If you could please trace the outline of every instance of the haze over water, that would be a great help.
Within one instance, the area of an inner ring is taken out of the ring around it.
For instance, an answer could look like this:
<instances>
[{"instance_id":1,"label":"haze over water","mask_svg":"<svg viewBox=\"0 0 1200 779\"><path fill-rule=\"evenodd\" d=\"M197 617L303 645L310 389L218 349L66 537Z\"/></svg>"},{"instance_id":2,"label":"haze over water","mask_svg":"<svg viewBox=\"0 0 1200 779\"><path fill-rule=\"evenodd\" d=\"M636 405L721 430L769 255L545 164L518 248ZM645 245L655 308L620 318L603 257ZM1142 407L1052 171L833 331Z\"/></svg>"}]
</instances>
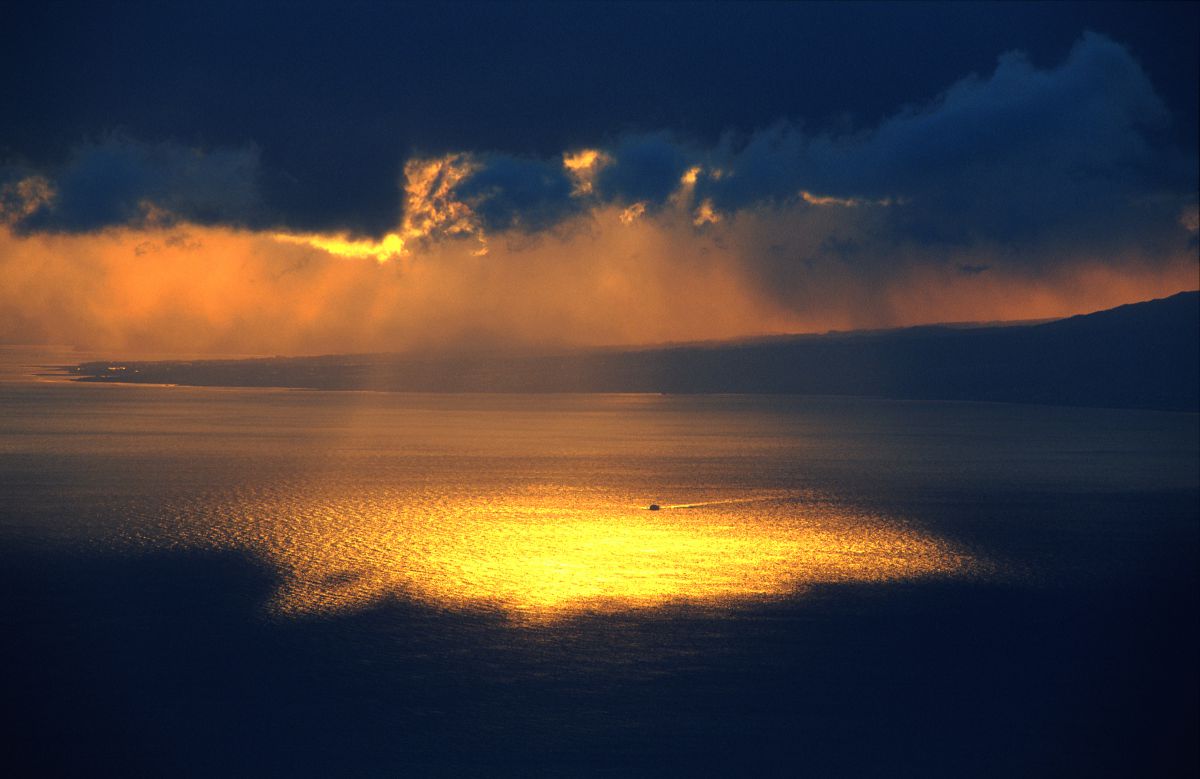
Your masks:
<instances>
[{"instance_id":1,"label":"haze over water","mask_svg":"<svg viewBox=\"0 0 1200 779\"><path fill-rule=\"evenodd\" d=\"M1108 759L1098 735L1118 733L1175 757L1194 707L1187 686L1156 685L1157 675L1195 674L1177 658L1195 646L1194 610L1171 615L1166 604L1195 605L1198 415L990 404L908 403L859 399L648 395L428 395L75 384L35 378L24 366L65 360L7 348L0 395L0 526L15 594L3 616L29 642L14 649L17 665L50 646L46 686L15 687L32 723L64 717L53 701L77 700L72 674L88 667L87 704L71 703L63 738L76 746L101 739L116 718L134 766L201 773L282 765L300 773L337 765L351 773L400 768L667 773L721 766L722 742L775 773L804 760L821 773L845 765L877 773L1029 770ZM1033 718L1043 729L1009 753L1007 734ZM1096 688L1113 705L1099 714L1086 708ZM1135 705L1147 731L1126 732ZM960 722L964 700L977 707Z\"/></svg>"}]
</instances>

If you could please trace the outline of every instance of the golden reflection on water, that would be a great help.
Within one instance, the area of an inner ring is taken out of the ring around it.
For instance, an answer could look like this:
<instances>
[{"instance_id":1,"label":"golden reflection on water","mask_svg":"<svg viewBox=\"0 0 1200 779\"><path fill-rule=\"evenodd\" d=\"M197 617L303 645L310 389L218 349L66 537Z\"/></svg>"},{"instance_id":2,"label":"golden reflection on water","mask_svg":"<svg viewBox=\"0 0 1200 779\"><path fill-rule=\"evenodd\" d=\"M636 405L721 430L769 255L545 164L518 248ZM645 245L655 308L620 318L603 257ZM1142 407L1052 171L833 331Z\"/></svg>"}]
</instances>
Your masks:
<instances>
[{"instance_id":1,"label":"golden reflection on water","mask_svg":"<svg viewBox=\"0 0 1200 779\"><path fill-rule=\"evenodd\" d=\"M413 507L360 504L350 507L334 504L295 513L267 549L287 575L272 607L282 614L296 615L359 608L390 596L403 595L452 609L499 609L516 622L545 622L588 611L612 611L684 604L717 606L792 595L815 583L874 582L953 574L971 569L973 561L940 541L882 517L855 511L822 498L770 495L673 505L654 512L627 500L550 491L518 493Z\"/></svg>"}]
</instances>

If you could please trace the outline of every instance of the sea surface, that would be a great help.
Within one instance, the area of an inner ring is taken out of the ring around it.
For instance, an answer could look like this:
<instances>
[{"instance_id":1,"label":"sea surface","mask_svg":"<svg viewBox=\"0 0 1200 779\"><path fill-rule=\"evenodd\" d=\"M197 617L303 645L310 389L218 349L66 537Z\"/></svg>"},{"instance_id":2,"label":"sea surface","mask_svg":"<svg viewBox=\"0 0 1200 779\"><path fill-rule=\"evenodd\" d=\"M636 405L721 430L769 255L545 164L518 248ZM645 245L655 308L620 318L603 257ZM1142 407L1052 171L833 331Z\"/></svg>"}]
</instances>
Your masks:
<instances>
[{"instance_id":1,"label":"sea surface","mask_svg":"<svg viewBox=\"0 0 1200 779\"><path fill-rule=\"evenodd\" d=\"M38 367L90 359L70 351L0 347L0 655L14 764L43 775L198 776L737 776L1170 776L1197 770L1200 696L1200 415L1185 413L813 397L618 395L448 395L78 384Z\"/></svg>"}]
</instances>

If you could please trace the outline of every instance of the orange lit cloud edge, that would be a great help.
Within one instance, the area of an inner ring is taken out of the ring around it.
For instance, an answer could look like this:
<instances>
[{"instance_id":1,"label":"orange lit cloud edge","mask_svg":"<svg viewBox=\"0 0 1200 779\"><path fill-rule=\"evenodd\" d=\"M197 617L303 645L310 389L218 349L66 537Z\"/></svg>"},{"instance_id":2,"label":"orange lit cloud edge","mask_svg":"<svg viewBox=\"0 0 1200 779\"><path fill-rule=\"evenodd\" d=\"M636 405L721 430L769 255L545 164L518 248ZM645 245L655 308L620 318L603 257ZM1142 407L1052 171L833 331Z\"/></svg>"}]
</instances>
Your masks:
<instances>
[{"instance_id":1,"label":"orange lit cloud edge","mask_svg":"<svg viewBox=\"0 0 1200 779\"><path fill-rule=\"evenodd\" d=\"M66 343L120 354L155 353L302 354L435 348L467 342L551 346L624 345L734 338L755 335L901 326L944 321L987 321L1049 318L1086 312L1197 288L1197 259L1185 250L1175 256L1065 257L1051 269L1034 269L1009 261L1002 247L973 246L940 258L903 248L867 270L805 256L813 236L852 228L895 204L798 192L794 202L724 213L692 195L699 169L687 170L668 204L651 214L644 203L605 203L591 199L594 176L608 161L602 152L584 149L563 156L581 212L547 232L486 234L472 204L454 199L454 185L475 168L469 154L410 161L405 168L405 214L395 230L380 240L181 224L118 228L87 234L18 234L0 226L0 339L12 343ZM21 182L28 202L54 197L44 182ZM1194 233L1194 214L1187 212L1180 223Z\"/></svg>"}]
</instances>

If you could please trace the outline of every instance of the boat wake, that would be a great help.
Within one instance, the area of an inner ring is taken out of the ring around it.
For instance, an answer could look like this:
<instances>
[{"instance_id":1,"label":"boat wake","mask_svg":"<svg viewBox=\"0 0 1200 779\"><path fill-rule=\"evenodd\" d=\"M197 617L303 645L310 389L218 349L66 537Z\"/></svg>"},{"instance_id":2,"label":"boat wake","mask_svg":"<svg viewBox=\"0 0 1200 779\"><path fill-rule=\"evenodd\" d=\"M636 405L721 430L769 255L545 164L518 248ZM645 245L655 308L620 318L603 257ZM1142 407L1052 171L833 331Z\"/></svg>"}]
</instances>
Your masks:
<instances>
[{"instance_id":1,"label":"boat wake","mask_svg":"<svg viewBox=\"0 0 1200 779\"><path fill-rule=\"evenodd\" d=\"M698 502L681 504L650 504L649 509L654 510L683 509L687 509L718 505L743 504L764 502L778 499L770 497L758 497L756 498L741 498L711 501Z\"/></svg>"}]
</instances>

